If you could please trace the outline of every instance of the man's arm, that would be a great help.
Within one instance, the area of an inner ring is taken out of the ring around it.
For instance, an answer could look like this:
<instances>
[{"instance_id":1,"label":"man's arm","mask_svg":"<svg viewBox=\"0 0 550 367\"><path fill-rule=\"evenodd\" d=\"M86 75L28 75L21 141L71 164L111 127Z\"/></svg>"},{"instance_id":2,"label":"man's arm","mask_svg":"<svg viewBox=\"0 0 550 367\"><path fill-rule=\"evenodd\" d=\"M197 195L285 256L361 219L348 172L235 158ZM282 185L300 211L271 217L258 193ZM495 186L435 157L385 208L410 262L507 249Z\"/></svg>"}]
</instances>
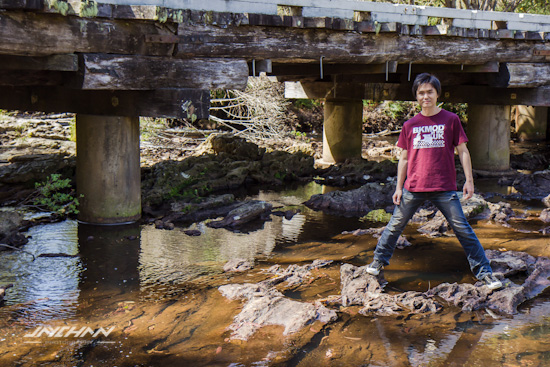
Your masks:
<instances>
[{"instance_id":1,"label":"man's arm","mask_svg":"<svg viewBox=\"0 0 550 367\"><path fill-rule=\"evenodd\" d=\"M465 142L456 147L463 169L466 179L463 189L463 195L464 199L468 199L472 197L474 193L474 185L473 180L472 167L470 155Z\"/></svg>"},{"instance_id":2,"label":"man's arm","mask_svg":"<svg viewBox=\"0 0 550 367\"><path fill-rule=\"evenodd\" d=\"M403 149L401 153L398 165L397 174L397 178L396 189L392 197L393 202L395 205L399 205L401 201L403 187L405 179L407 174L408 156L408 150Z\"/></svg>"}]
</instances>

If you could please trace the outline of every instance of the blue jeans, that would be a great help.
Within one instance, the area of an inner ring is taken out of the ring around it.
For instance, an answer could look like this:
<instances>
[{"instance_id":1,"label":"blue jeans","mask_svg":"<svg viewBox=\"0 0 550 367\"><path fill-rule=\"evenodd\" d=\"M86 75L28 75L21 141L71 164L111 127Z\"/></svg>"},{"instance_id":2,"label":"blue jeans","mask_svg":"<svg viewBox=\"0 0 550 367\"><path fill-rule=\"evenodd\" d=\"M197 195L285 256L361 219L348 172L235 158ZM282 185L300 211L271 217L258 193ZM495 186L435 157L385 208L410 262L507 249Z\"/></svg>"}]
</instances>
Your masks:
<instances>
[{"instance_id":1,"label":"blue jeans","mask_svg":"<svg viewBox=\"0 0 550 367\"><path fill-rule=\"evenodd\" d=\"M468 222L463 212L457 192L453 191L433 192L410 192L403 188L403 194L401 200L400 205L396 207L390 221L383 232L379 240L374 253L374 259L386 265L388 265L395 249L397 240L403 231L406 225L415 213L419 206L427 200L431 201L444 215L454 232L465 252L471 269L476 278L480 279L487 274L491 274L492 270L484 250L472 228Z\"/></svg>"}]
</instances>

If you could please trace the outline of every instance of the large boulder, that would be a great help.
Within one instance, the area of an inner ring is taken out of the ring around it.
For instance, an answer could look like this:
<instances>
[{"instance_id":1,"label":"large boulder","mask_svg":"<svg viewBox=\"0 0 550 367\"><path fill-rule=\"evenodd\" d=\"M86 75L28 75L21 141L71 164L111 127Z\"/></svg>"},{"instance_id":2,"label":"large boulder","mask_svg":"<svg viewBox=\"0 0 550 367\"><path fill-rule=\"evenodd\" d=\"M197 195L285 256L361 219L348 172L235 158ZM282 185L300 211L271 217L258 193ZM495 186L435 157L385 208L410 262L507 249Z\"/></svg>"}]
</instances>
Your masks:
<instances>
[{"instance_id":1,"label":"large boulder","mask_svg":"<svg viewBox=\"0 0 550 367\"><path fill-rule=\"evenodd\" d=\"M247 160L260 160L265 152L265 148L260 148L255 144L247 141L243 138L235 136L229 133L223 133L221 134L211 134L197 149L194 154L196 156L204 154L216 154L225 153L232 156L245 158Z\"/></svg>"},{"instance_id":2,"label":"large boulder","mask_svg":"<svg viewBox=\"0 0 550 367\"><path fill-rule=\"evenodd\" d=\"M526 197L541 200L550 195L550 170L547 170L535 172L531 174L523 174L517 177L514 181L512 185Z\"/></svg>"},{"instance_id":3,"label":"large boulder","mask_svg":"<svg viewBox=\"0 0 550 367\"><path fill-rule=\"evenodd\" d=\"M214 228L233 228L238 227L257 219L267 220L272 208L272 204L262 201L249 201L230 211L224 219L207 223L208 226Z\"/></svg>"},{"instance_id":4,"label":"large boulder","mask_svg":"<svg viewBox=\"0 0 550 367\"><path fill-rule=\"evenodd\" d=\"M362 216L374 209L384 208L392 204L392 197L395 187L389 184L367 183L359 188L347 191L335 191L324 194L313 195L307 202L303 203L310 208L333 214L337 214L347 216Z\"/></svg>"},{"instance_id":5,"label":"large boulder","mask_svg":"<svg viewBox=\"0 0 550 367\"><path fill-rule=\"evenodd\" d=\"M14 211L0 211L0 244L4 244L12 246L21 246L27 243L28 239L23 234L19 232L19 228L23 225L23 217L18 212ZM0 246L0 251L9 250L9 248L4 246Z\"/></svg>"},{"instance_id":6,"label":"large boulder","mask_svg":"<svg viewBox=\"0 0 550 367\"><path fill-rule=\"evenodd\" d=\"M11 184L32 183L45 180L50 175L68 167L75 167L75 146L73 142L67 141L62 141L39 138L27 138L24 142L9 146L7 145L0 148L0 183Z\"/></svg>"}]
</instances>

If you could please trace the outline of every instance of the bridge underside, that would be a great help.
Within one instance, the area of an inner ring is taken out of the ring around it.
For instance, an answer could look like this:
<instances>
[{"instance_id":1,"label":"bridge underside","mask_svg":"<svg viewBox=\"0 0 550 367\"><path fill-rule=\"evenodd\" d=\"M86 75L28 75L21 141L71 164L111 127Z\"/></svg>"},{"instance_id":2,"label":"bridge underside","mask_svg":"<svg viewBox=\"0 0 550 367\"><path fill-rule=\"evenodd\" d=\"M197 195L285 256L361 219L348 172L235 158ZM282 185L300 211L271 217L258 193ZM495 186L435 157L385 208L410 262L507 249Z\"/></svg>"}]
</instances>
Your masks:
<instances>
[{"instance_id":1,"label":"bridge underside","mask_svg":"<svg viewBox=\"0 0 550 367\"><path fill-rule=\"evenodd\" d=\"M245 89L248 77L262 72L287 82L287 98L322 98L326 99L326 141L326 160L338 161L360 154L360 100L412 100L411 85L417 73L432 72L439 76L443 85L441 101L500 106L500 112L512 105L550 107L550 33L503 29L495 22L495 29L483 29L405 24L368 20L221 12L105 4L74 0L0 0L0 108L50 112L74 112L84 117L77 119L77 135L79 150L78 189L84 196L86 220L93 222L122 222L140 215L135 206L141 200L135 190L139 161L134 159L140 145L135 143L135 117L142 116L195 119L209 117L210 89ZM133 188L118 212L101 212L112 198L102 194L125 186ZM117 188L105 187L99 190L85 184L89 177L104 177L107 173L115 178ZM107 142L109 125L120 140L126 142L123 146ZM482 116L476 124L487 130L490 125L484 119L492 116L479 111L473 115ZM99 157L88 151L109 145ZM332 141L337 141L346 151L337 151ZM127 157L131 164L132 168L123 164Z\"/></svg>"}]
</instances>

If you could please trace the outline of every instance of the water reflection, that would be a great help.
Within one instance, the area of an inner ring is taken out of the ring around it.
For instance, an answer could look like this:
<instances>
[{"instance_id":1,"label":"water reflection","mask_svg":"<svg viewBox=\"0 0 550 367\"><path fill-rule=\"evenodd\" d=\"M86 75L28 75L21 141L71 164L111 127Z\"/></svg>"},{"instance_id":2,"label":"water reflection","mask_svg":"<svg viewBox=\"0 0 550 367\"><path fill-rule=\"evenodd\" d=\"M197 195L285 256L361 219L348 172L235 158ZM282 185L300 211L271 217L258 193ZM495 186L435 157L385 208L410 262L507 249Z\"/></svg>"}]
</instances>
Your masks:
<instances>
[{"instance_id":1,"label":"water reflection","mask_svg":"<svg viewBox=\"0 0 550 367\"><path fill-rule=\"evenodd\" d=\"M17 252L1 252L0 271L0 284L14 283L14 287L9 290L9 297L5 297L7 307L0 308L0 317L9 317L16 322L31 323L57 318L68 319L75 315L80 291L79 286L79 276L82 270L82 265L78 257L39 257L40 254L51 253L62 253L70 255L78 254L77 222L69 220L64 222L33 227L28 231L29 241L22 249L35 255L36 260L32 261L32 256ZM13 307L14 313L9 312L13 309L8 306L22 304L23 307Z\"/></svg>"},{"instance_id":2,"label":"water reflection","mask_svg":"<svg viewBox=\"0 0 550 367\"><path fill-rule=\"evenodd\" d=\"M139 289L139 274L138 269L140 249L140 226L136 224L117 226L97 226L81 223L78 227L78 236L81 259L83 267L80 285L81 291L94 291L97 298L98 294L116 294L127 293Z\"/></svg>"}]
</instances>

